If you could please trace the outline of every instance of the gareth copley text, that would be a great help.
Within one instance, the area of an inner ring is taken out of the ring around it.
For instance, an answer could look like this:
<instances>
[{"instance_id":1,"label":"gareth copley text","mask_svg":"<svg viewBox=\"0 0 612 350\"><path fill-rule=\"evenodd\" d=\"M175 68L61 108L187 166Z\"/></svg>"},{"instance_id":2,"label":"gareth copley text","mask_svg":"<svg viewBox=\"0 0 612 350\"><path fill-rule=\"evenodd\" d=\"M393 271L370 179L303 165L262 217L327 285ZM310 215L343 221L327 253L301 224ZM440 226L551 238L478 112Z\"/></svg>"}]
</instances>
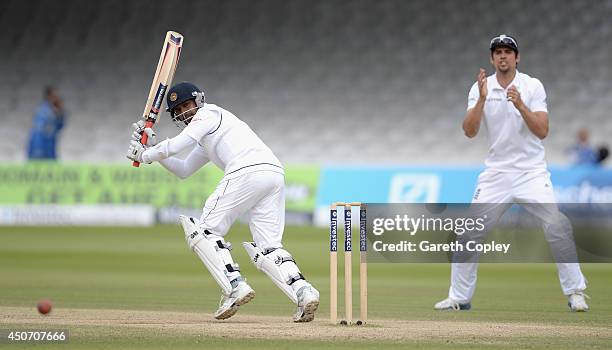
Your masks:
<instances>
[{"instance_id":1,"label":"gareth copley text","mask_svg":"<svg viewBox=\"0 0 612 350\"><path fill-rule=\"evenodd\" d=\"M476 252L485 254L498 252L500 253L507 254L511 245L510 243L498 243L494 241L487 243L479 243L475 241L442 243L433 243L425 240L417 243L406 241L401 241L398 243L385 243L382 241L374 241L372 246L374 251L381 252L458 252Z\"/></svg>"}]
</instances>

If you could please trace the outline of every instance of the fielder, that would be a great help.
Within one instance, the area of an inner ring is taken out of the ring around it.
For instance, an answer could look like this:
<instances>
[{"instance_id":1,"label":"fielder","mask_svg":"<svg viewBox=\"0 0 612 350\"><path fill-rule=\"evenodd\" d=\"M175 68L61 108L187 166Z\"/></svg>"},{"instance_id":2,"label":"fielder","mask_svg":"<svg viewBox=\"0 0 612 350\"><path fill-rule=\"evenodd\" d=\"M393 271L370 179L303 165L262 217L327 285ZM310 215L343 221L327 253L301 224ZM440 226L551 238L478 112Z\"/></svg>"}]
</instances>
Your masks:
<instances>
[{"instance_id":1,"label":"fielder","mask_svg":"<svg viewBox=\"0 0 612 350\"><path fill-rule=\"evenodd\" d=\"M149 128L144 129L144 122L134 124L134 131L127 158L147 164L157 161L169 171L181 178L186 178L211 161L225 172L224 177L205 203L200 220L180 215L180 219L188 246L202 261L222 290L221 302L213 317L220 319L226 319L234 315L240 307L254 298L255 292L241 275L239 267L231 257L231 244L224 239L234 221L243 214L247 214L254 242L244 242L243 245L256 267L267 275L298 307L293 318L295 322L311 322L319 304L319 292L305 279L289 252L284 249L281 241L283 236L285 213L284 170L280 162L272 152L246 124L228 111L213 104L205 103L204 93L192 83L178 83L170 89L167 96L167 109L174 123L182 129L179 135L157 143L153 130ZM150 141L145 147L139 141L142 132L147 132ZM184 160L175 156L182 151L190 151Z\"/></svg>"},{"instance_id":2,"label":"fielder","mask_svg":"<svg viewBox=\"0 0 612 350\"><path fill-rule=\"evenodd\" d=\"M558 211L549 172L547 168L542 140L547 136L549 129L546 95L542 82L516 70L520 57L516 39L510 36L500 35L490 41L490 63L495 67L495 74L485 77L485 70L481 69L469 93L467 111L463 124L465 135L470 138L476 136L482 123L487 129L489 149L484 170L479 177L472 203L490 203L479 207L483 211L478 215L486 215L489 221L485 226L491 228L513 203L519 203L528 211L540 219L547 239L553 251L564 254L565 258L556 261L576 261L576 263L557 263L559 279L563 292L568 298L568 305L571 311L585 311L589 308L585 300L586 281L577 260L571 225L566 217ZM435 309L467 310L471 308L471 300L474 294L477 277L477 261L465 263L452 263L451 282L448 298L435 304Z\"/></svg>"}]
</instances>

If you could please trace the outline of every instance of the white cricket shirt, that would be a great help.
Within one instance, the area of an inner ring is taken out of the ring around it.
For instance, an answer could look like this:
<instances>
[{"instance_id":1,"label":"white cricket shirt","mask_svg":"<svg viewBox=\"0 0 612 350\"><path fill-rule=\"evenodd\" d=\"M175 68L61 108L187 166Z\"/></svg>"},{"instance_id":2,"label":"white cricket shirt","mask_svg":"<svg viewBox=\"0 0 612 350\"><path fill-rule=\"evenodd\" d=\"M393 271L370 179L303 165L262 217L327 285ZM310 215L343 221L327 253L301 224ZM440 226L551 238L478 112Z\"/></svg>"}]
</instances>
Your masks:
<instances>
[{"instance_id":1,"label":"white cricket shirt","mask_svg":"<svg viewBox=\"0 0 612 350\"><path fill-rule=\"evenodd\" d=\"M496 78L496 74L487 77L487 84L488 92L484 108L484 113L482 122L487 131L489 148L488 155L485 161L485 168L501 172L519 172L546 169L545 151L542 141L529 130L520 113L507 98L507 90L500 86ZM546 94L542 83L537 79L517 71L514 79L508 87L513 85L517 88L524 103L533 112L547 112ZM475 106L479 97L479 89L476 81L470 89L467 106L468 110Z\"/></svg>"},{"instance_id":2,"label":"white cricket shirt","mask_svg":"<svg viewBox=\"0 0 612 350\"><path fill-rule=\"evenodd\" d=\"M227 110L213 104L204 104L193 117L191 121L180 134L173 138L165 140L147 150L143 154L143 159L147 162L162 161L189 148L193 149L191 154L184 160L189 161L193 155L201 153L194 162L198 168L205 164L209 160L225 172L225 177L229 178L253 171L264 169L284 173L281 163L273 153L254 132L249 126Z\"/></svg>"}]
</instances>

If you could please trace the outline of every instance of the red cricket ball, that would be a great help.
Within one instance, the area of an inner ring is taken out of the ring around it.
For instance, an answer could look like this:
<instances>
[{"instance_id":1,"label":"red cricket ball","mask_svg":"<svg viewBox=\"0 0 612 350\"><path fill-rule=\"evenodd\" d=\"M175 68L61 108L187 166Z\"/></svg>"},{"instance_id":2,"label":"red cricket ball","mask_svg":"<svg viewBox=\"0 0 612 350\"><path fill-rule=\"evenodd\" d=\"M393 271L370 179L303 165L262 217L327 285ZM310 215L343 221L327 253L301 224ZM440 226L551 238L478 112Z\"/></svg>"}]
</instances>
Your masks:
<instances>
[{"instance_id":1,"label":"red cricket ball","mask_svg":"<svg viewBox=\"0 0 612 350\"><path fill-rule=\"evenodd\" d=\"M51 310L52 309L52 305L51 301L47 299L42 299L44 300L40 300L37 305L37 308L40 313L44 315L48 314Z\"/></svg>"}]
</instances>

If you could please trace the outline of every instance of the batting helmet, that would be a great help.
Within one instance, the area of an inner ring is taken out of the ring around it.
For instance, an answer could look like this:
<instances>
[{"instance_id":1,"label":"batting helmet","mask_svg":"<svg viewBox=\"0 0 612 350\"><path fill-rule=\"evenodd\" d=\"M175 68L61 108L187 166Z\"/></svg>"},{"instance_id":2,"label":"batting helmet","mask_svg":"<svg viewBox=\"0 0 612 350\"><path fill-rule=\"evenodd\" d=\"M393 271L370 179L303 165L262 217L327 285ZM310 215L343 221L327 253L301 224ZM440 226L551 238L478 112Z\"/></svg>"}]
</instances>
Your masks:
<instances>
[{"instance_id":1,"label":"batting helmet","mask_svg":"<svg viewBox=\"0 0 612 350\"><path fill-rule=\"evenodd\" d=\"M196 102L196 106L199 108L203 106L205 99L204 92L195 85L191 83L187 82L183 82L176 84L168 91L167 98L167 110L173 117L174 115L173 109L186 101L193 99Z\"/></svg>"}]
</instances>

